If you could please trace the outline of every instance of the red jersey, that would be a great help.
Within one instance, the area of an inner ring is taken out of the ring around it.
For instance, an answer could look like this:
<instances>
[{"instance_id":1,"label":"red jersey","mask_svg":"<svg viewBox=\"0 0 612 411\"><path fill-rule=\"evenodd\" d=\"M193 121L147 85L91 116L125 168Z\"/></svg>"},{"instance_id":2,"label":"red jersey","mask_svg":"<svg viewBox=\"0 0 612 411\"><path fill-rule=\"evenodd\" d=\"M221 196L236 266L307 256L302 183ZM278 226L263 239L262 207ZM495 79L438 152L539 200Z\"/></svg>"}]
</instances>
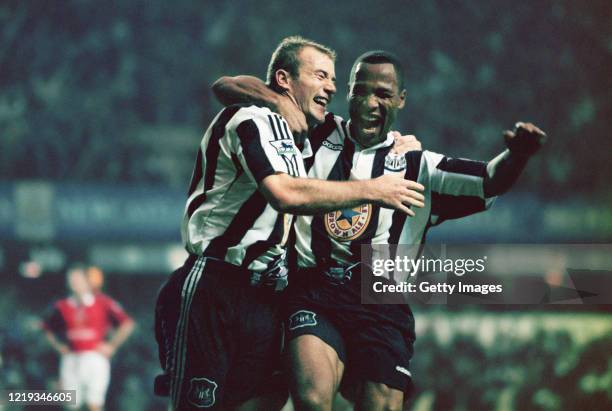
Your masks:
<instances>
[{"instance_id":1,"label":"red jersey","mask_svg":"<svg viewBox=\"0 0 612 411\"><path fill-rule=\"evenodd\" d=\"M73 296L60 300L55 304L51 313L45 320L43 324L44 328L67 341L72 351L81 351L94 350L98 344L104 341L109 330L131 319L117 302L103 293L97 293L86 296L83 303L79 303Z\"/></svg>"}]
</instances>

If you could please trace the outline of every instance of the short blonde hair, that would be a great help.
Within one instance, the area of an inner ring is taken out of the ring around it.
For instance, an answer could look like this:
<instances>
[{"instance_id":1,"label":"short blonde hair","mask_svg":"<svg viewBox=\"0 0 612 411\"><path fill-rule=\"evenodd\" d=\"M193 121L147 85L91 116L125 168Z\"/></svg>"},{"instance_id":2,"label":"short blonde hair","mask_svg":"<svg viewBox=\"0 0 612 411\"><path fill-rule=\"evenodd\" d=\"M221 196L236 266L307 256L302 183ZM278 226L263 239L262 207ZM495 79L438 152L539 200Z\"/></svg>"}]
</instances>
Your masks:
<instances>
[{"instance_id":1,"label":"short blonde hair","mask_svg":"<svg viewBox=\"0 0 612 411\"><path fill-rule=\"evenodd\" d=\"M306 47L311 47L329 56L331 60L335 62L336 58L336 52L332 49L314 41L298 36L291 36L283 39L273 53L268 67L266 79L268 85L274 89L281 92L275 78L275 73L281 69L286 70L292 77L297 78L299 74L299 70L300 62L298 56L301 50Z\"/></svg>"}]
</instances>

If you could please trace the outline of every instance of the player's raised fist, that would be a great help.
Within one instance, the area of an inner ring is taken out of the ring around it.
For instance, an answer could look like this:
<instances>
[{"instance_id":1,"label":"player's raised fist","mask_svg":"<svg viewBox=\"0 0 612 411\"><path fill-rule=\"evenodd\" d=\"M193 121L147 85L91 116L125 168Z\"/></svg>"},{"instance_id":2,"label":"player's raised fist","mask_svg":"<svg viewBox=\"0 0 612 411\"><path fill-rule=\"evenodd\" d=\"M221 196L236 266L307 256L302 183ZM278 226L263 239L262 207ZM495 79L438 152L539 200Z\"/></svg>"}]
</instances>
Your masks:
<instances>
[{"instance_id":1,"label":"player's raised fist","mask_svg":"<svg viewBox=\"0 0 612 411\"><path fill-rule=\"evenodd\" d=\"M531 123L517 122L513 131L505 131L504 134L505 143L509 150L514 154L526 156L530 156L536 153L545 142L547 138L546 133Z\"/></svg>"}]
</instances>

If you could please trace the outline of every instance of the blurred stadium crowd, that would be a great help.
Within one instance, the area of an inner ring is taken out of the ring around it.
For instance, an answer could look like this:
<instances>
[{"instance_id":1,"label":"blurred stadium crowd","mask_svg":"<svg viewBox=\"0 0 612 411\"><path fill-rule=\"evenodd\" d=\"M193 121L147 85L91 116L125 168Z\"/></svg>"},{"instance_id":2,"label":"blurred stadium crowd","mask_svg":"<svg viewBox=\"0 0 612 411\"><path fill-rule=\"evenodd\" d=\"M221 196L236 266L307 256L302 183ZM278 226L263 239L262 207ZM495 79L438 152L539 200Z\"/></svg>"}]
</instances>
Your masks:
<instances>
[{"instance_id":1,"label":"blurred stadium crowd","mask_svg":"<svg viewBox=\"0 0 612 411\"><path fill-rule=\"evenodd\" d=\"M509 7L503 0L458 3L454 2L382 1L375 8L366 0L346 2L266 2L265 8L257 1L239 0L228 4L150 0L102 4L91 1L36 2L4 1L0 7L0 131L2 138L0 173L5 179L42 178L53 180L153 183L183 188L192 168L191 149L219 107L208 88L220 75L246 73L263 76L272 47L286 34L301 33L338 49L337 71L339 90L331 111L345 114L344 93L351 61L367 49L384 48L397 53L407 66L408 112L397 120L401 129L415 133L429 148L455 155L486 158L497 151L501 130L520 118L542 125L555 139L539 169L523 179L524 188L530 190L546 185L546 195L562 195L571 186L573 195L606 190L610 176L608 126L612 111L609 6L607 1L520 1Z\"/></svg>"}]
</instances>

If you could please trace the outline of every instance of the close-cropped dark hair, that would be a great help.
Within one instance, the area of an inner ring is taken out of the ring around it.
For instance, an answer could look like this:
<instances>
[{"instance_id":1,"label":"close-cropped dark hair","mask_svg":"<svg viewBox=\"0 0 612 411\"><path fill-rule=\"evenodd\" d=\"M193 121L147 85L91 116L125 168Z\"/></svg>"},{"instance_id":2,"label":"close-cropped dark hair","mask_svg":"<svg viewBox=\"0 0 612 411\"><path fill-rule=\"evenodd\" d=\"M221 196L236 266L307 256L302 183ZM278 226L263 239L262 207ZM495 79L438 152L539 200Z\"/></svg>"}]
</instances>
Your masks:
<instances>
[{"instance_id":1,"label":"close-cropped dark hair","mask_svg":"<svg viewBox=\"0 0 612 411\"><path fill-rule=\"evenodd\" d=\"M357 67L360 63L377 64L383 64L388 63L393 65L396 73L398 84L398 90L400 91L404 89L404 72L403 67L398 57L392 53L382 50L372 50L360 55L355 61L351 69L350 76L350 83L353 83L355 79L355 74Z\"/></svg>"},{"instance_id":2,"label":"close-cropped dark hair","mask_svg":"<svg viewBox=\"0 0 612 411\"><path fill-rule=\"evenodd\" d=\"M305 47L311 47L329 56L333 62L336 58L336 54L334 50L311 40L298 36L291 36L282 40L281 42L273 53L268 67L266 79L267 84L275 90L281 92L275 78L275 73L280 69L286 70L293 78L297 78L299 74L299 66L300 64L298 56L301 50Z\"/></svg>"}]
</instances>

